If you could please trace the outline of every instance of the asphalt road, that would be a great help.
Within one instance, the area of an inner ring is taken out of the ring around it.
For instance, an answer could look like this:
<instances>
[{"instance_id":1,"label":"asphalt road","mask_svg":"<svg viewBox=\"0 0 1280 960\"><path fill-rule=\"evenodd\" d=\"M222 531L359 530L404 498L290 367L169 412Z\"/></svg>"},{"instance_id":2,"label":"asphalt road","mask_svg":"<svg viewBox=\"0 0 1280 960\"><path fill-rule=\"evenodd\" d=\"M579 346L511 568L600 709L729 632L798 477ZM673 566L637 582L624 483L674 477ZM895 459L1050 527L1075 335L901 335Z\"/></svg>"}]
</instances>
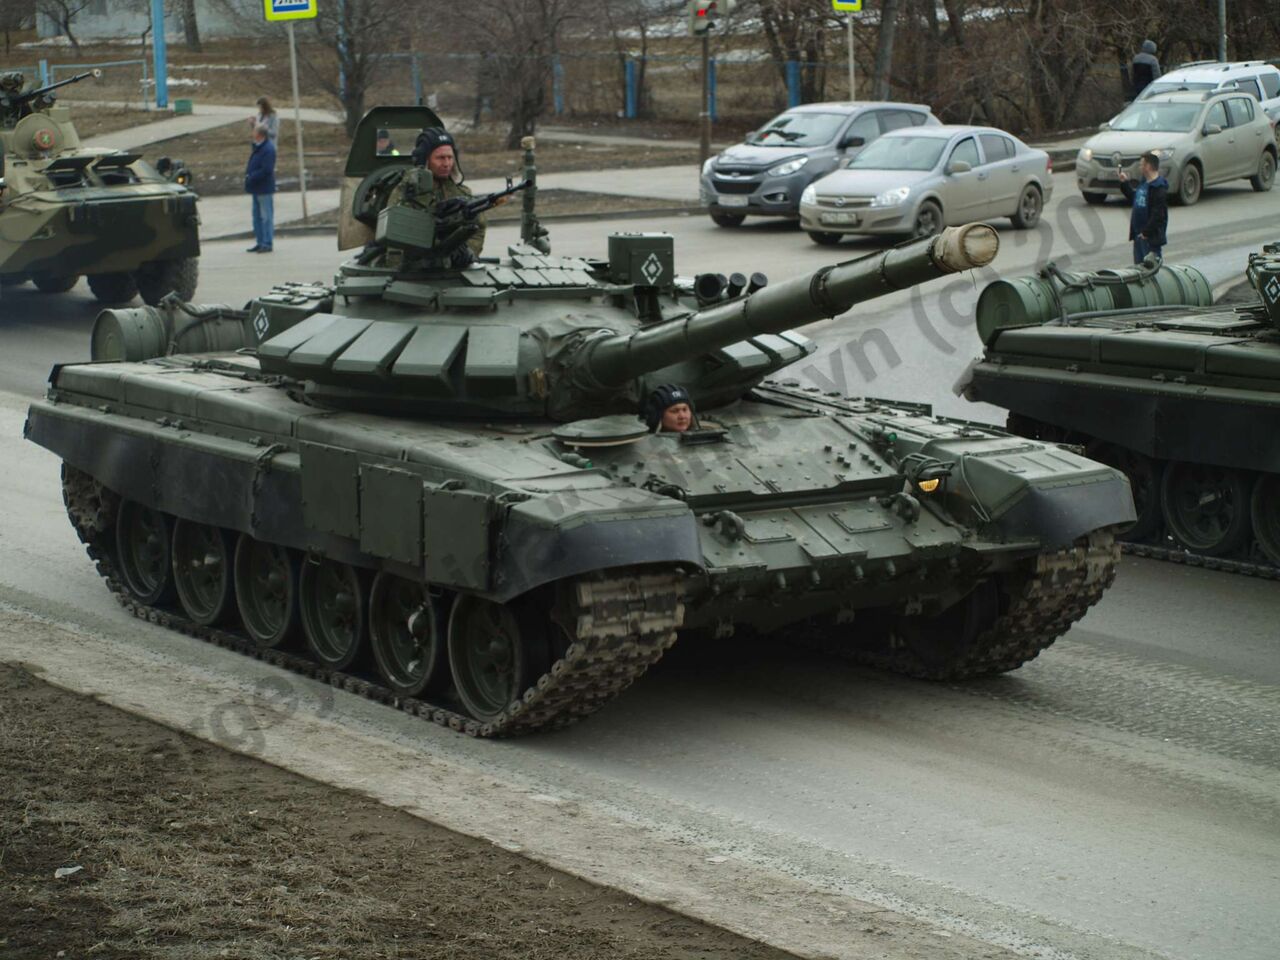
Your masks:
<instances>
[{"instance_id":1,"label":"asphalt road","mask_svg":"<svg viewBox=\"0 0 1280 960\"><path fill-rule=\"evenodd\" d=\"M1011 675L975 684L942 686L914 683L844 666L809 653L731 641L676 648L663 664L602 714L564 734L501 744L473 742L387 712L353 711L362 730L478 772L490 781L543 790L699 850L783 873L825 891L838 891L1034 957L1264 960L1275 956L1280 924L1280 584L1127 559L1117 584L1098 608L1041 658ZM25 398L39 392L51 362L83 358L95 309L83 287L61 299L6 289L0 318L0 601L150 651L179 673L189 661L236 671L231 656L137 625L110 602L63 516L54 459L19 439ZM851 391L935 402L948 412L976 415L947 389L979 347L962 311L976 294L971 279L900 294L810 330L825 351L802 375L816 384L843 372ZM726 232L697 217L668 221L623 220L618 230L671 230L683 270L764 270L779 279L873 247L817 248L795 229L769 223ZM1258 197L1246 188L1212 190L1197 208L1173 211L1169 257L1199 262L1220 280L1243 268L1243 251L1273 239L1280 194ZM1062 176L1044 227L1028 235L1002 229L1001 274L1025 273L1044 252L1075 267L1126 262L1125 209L1083 207ZM272 258L243 255L240 244L208 244L199 297L208 302L242 302L273 278L322 279L340 259L328 237L282 238ZM558 253L601 253L602 224L570 223L551 227ZM862 352L848 348L878 329L885 337ZM511 230L497 228L490 243L504 243Z\"/></svg>"}]
</instances>

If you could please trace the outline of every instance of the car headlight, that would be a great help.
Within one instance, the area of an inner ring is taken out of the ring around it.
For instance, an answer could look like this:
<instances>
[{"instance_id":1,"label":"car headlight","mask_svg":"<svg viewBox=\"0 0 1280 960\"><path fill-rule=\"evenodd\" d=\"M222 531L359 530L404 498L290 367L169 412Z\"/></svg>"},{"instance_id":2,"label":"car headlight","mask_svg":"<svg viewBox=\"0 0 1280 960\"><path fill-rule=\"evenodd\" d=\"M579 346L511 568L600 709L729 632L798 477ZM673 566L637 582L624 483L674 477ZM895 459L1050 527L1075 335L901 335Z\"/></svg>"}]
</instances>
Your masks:
<instances>
[{"instance_id":1,"label":"car headlight","mask_svg":"<svg viewBox=\"0 0 1280 960\"><path fill-rule=\"evenodd\" d=\"M816 188L813 184L809 184L802 192L800 199L800 204L812 204L816 203Z\"/></svg>"},{"instance_id":2,"label":"car headlight","mask_svg":"<svg viewBox=\"0 0 1280 960\"><path fill-rule=\"evenodd\" d=\"M785 176L794 173L802 168L808 161L808 157L803 156L782 163L768 169L767 173L771 176Z\"/></svg>"},{"instance_id":3,"label":"car headlight","mask_svg":"<svg viewBox=\"0 0 1280 960\"><path fill-rule=\"evenodd\" d=\"M1151 151L1162 161L1171 159L1174 153L1174 148L1162 148Z\"/></svg>"},{"instance_id":4,"label":"car headlight","mask_svg":"<svg viewBox=\"0 0 1280 960\"><path fill-rule=\"evenodd\" d=\"M873 198L869 206L876 207L892 206L900 203L906 199L910 192L910 188L905 186L898 188L886 191Z\"/></svg>"},{"instance_id":5,"label":"car headlight","mask_svg":"<svg viewBox=\"0 0 1280 960\"><path fill-rule=\"evenodd\" d=\"M1093 157L1093 149L1086 147L1080 150L1078 156L1078 161L1083 162L1089 162Z\"/></svg>"},{"instance_id":6,"label":"car headlight","mask_svg":"<svg viewBox=\"0 0 1280 960\"><path fill-rule=\"evenodd\" d=\"M702 176L709 176L712 172L713 167L717 158L715 157L711 157L702 165Z\"/></svg>"}]
</instances>

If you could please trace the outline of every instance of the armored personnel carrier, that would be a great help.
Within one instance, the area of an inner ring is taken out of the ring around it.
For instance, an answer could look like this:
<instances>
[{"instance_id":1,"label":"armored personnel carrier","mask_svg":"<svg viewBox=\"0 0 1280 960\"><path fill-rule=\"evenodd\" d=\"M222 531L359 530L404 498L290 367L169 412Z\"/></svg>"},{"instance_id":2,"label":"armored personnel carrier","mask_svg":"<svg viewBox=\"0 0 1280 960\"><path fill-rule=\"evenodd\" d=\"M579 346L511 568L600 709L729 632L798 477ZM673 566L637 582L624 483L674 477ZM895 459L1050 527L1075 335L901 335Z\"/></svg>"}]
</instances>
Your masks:
<instances>
[{"instance_id":1,"label":"armored personnel carrier","mask_svg":"<svg viewBox=\"0 0 1280 960\"><path fill-rule=\"evenodd\" d=\"M171 292L190 300L197 286L199 254L197 196L180 181L163 176L134 153L82 147L67 107L55 105L53 91L101 72L93 70L44 87L24 91L22 74L0 74L0 279L0 286L9 287L31 281L43 292L54 293L69 291L84 274L94 295L105 303L126 303L139 294L146 303L155 303Z\"/></svg>"},{"instance_id":2,"label":"armored personnel carrier","mask_svg":"<svg viewBox=\"0 0 1280 960\"><path fill-rule=\"evenodd\" d=\"M1009 429L1026 437L1084 445L1089 456L1121 468L1132 481L1137 521L1123 534L1135 552L1254 574L1280 576L1280 359L1280 243L1250 256L1245 276L1255 296L1238 305L1213 305L1209 283L1193 267L1164 265L1076 275L1049 270L1040 276L995 282L984 289L978 302L977 321L986 350L964 389L965 397L1007 408Z\"/></svg>"},{"instance_id":3,"label":"armored personnel carrier","mask_svg":"<svg viewBox=\"0 0 1280 960\"><path fill-rule=\"evenodd\" d=\"M103 311L93 334L96 362L55 368L47 398L30 406L26 436L61 457L68 515L108 584L136 614L367 695L476 736L552 729L591 713L630 684L675 641L746 630L795 635L922 678L960 678L1011 670L1040 653L1097 601L1114 577L1113 529L1135 519L1124 475L1061 447L930 415L927 406L824 394L778 376L815 347L792 327L837 315L870 298L990 262L999 247L996 231L979 223L770 286L764 277L678 276L670 236L613 234L605 258L554 257L534 211L532 145L528 145L522 238L503 258L450 267L467 224L399 208L378 212L369 245L328 284L283 284L239 309L181 304ZM375 131L437 124L425 109L376 108L358 128L349 161L345 236L359 236L368 193L394 179L373 149ZM636 416L653 387L679 383L697 408L693 430L651 432ZM383 266L382 248L400 246L399 267Z\"/></svg>"}]
</instances>

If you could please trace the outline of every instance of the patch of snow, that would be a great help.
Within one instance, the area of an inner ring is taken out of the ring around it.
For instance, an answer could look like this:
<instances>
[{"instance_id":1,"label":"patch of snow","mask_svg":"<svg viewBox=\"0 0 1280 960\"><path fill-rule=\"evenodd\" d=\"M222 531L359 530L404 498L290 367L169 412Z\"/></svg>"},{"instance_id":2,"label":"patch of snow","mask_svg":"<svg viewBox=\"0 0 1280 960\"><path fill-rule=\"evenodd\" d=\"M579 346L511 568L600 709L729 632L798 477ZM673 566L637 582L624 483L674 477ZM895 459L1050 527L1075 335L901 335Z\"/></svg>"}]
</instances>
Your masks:
<instances>
[{"instance_id":1,"label":"patch of snow","mask_svg":"<svg viewBox=\"0 0 1280 960\"><path fill-rule=\"evenodd\" d=\"M167 86L172 87L197 87L206 85L205 81L194 78L171 78L167 79ZM148 87L154 87L155 83L154 78L148 77L141 85Z\"/></svg>"},{"instance_id":2,"label":"patch of snow","mask_svg":"<svg viewBox=\"0 0 1280 960\"><path fill-rule=\"evenodd\" d=\"M178 65L171 65L171 69L178 70L187 70L191 71L198 70L235 71L265 71L269 67L264 64L249 64L245 65L231 64L180 64Z\"/></svg>"}]
</instances>

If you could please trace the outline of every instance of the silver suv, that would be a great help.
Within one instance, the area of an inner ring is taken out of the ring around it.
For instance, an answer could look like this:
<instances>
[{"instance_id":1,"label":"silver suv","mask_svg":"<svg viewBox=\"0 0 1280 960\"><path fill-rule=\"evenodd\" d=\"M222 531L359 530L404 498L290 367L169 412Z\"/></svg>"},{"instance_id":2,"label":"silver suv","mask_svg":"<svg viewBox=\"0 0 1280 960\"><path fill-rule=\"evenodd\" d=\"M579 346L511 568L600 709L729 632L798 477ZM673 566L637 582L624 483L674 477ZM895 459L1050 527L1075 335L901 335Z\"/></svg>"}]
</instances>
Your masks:
<instances>
[{"instance_id":1,"label":"silver suv","mask_svg":"<svg viewBox=\"0 0 1280 960\"><path fill-rule=\"evenodd\" d=\"M801 194L812 181L831 172L885 132L939 122L925 105L889 102L832 102L802 105L786 111L748 136L745 142L731 147L704 163L700 183L701 202L717 225L729 227L739 226L747 215L797 217Z\"/></svg>"},{"instance_id":2,"label":"silver suv","mask_svg":"<svg viewBox=\"0 0 1280 960\"><path fill-rule=\"evenodd\" d=\"M1078 154L1076 166L1077 185L1089 203L1104 203L1107 197L1121 195L1118 171L1123 168L1132 177L1139 176L1139 159L1145 151L1159 155L1161 172L1170 183L1170 196L1185 205L1195 204L1204 186L1247 177L1256 191L1265 192L1273 186L1277 164L1277 144L1270 122L1255 97L1237 92L1206 91L1162 93L1134 102L1104 126L1104 130L1088 140Z\"/></svg>"}]
</instances>

